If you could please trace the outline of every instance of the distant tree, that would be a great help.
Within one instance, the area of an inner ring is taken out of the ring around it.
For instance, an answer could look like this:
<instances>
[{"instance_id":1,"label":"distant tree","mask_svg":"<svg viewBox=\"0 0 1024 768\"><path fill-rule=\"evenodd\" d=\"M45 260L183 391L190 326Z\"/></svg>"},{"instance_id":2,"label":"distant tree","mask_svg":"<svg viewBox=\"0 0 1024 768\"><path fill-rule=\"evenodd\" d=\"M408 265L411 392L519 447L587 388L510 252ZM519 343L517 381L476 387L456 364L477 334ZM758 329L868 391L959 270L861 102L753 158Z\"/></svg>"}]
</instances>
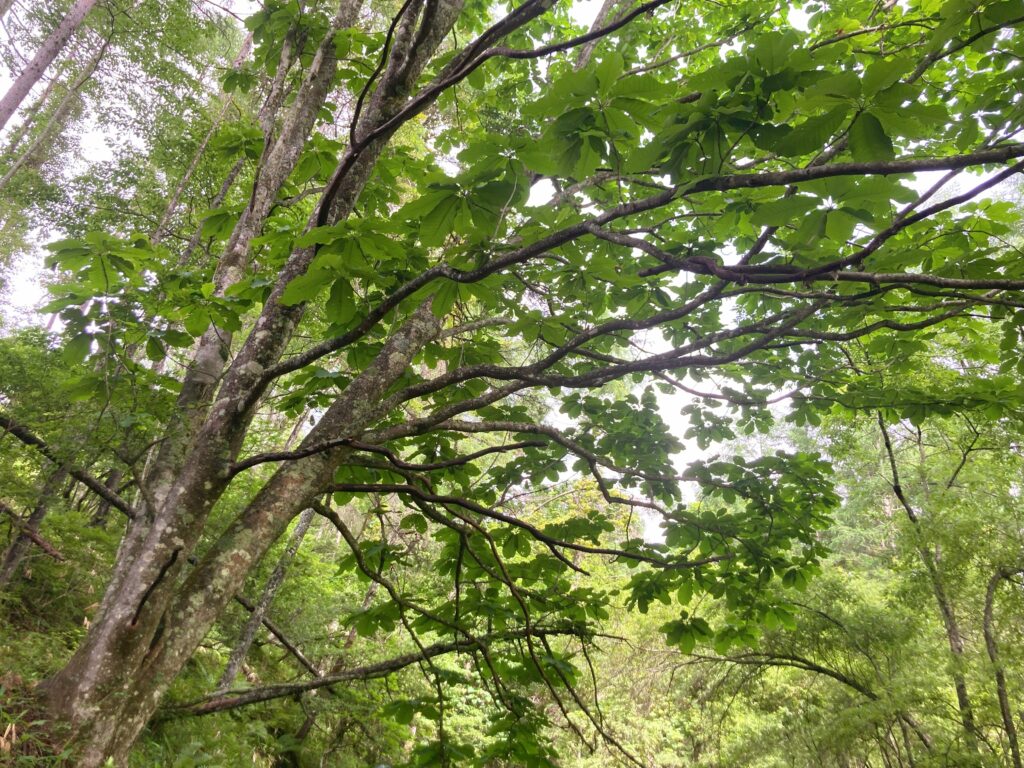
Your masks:
<instances>
[{"instance_id":1,"label":"distant tree","mask_svg":"<svg viewBox=\"0 0 1024 768\"><path fill-rule=\"evenodd\" d=\"M95 5L97 0L77 0L72 7L41 45L32 58L14 80L0 101L0 130L4 127L20 105L54 62Z\"/></svg>"}]
</instances>

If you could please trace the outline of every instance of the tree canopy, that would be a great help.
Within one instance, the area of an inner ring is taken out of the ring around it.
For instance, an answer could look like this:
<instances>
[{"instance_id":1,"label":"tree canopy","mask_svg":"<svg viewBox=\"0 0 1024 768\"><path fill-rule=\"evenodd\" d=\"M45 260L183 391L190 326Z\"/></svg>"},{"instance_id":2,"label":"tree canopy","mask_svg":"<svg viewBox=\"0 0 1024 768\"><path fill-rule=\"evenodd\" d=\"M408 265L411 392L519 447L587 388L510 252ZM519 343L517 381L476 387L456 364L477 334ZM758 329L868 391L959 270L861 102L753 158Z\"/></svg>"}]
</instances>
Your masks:
<instances>
[{"instance_id":1,"label":"tree canopy","mask_svg":"<svg viewBox=\"0 0 1024 768\"><path fill-rule=\"evenodd\" d=\"M1005 672L993 707L979 702L960 599L980 600L987 662L1001 670L992 610L1001 584L1020 574L1019 528L1011 524L1024 374L1020 212L1007 191L1024 166L1020 0L805 3L606 0L599 8L539 0L502 4L455 0L268 0L247 15L183 0L99 0L22 100L29 55L50 41L83 3L4 4L15 115L3 137L3 260L46 283L48 330L7 327L0 345L1 498L13 531L0 584L12 581L54 503L90 511L78 534L96 605L32 695L77 766L127 765L144 728L294 697L312 707L286 754L299 765L319 706L349 697L348 684L421 671L426 686L380 710L399 725L423 724L398 751L415 765L551 765L582 744L629 765L684 765L641 754L600 707L597 654L615 623L674 653L763 670L784 667L821 674L875 703L886 765L1021 765ZM905 655L910 641L879 605L904 566L918 568L941 629L956 726L944 764L914 702L883 694L898 665L876 666L889 636ZM884 580L834 578L850 519L861 534L882 497L904 543L878 557ZM235 674L262 625L302 675L237 686ZM296 623L336 637L312 658L266 613L277 589L309 590ZM199 685L210 644L237 630L236 608L251 615L229 672ZM1014 532L1005 547L957 565L955 541L993 526ZM812 623L849 609L863 642ZM454 728L479 700L478 744ZM356 664L348 651L360 636L385 639ZM999 501L987 512L967 500L975 482ZM300 547L312 525L321 554L310 562ZM881 488L857 487L865 465L885 480ZM813 589L817 615L794 607ZM362 721L355 701L338 728ZM820 658L818 642L849 663ZM559 722L577 741L551 738Z\"/></svg>"}]
</instances>

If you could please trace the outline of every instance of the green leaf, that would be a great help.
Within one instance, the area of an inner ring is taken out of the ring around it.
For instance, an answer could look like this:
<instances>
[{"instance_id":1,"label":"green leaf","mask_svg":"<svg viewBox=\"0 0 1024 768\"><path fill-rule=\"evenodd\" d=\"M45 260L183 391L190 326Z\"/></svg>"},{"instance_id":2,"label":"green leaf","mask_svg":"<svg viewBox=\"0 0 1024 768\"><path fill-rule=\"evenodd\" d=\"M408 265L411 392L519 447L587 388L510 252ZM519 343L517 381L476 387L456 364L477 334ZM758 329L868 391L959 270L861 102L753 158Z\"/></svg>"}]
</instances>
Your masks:
<instances>
[{"instance_id":1,"label":"green leaf","mask_svg":"<svg viewBox=\"0 0 1024 768\"><path fill-rule=\"evenodd\" d=\"M893 144L885 132L881 123L875 116L868 112L864 112L857 117L849 132L849 146L854 159L859 162L885 161L893 159L895 155Z\"/></svg>"},{"instance_id":2,"label":"green leaf","mask_svg":"<svg viewBox=\"0 0 1024 768\"><path fill-rule=\"evenodd\" d=\"M286 286L281 298L281 304L285 306L292 306L310 301L316 297L322 289L330 283L334 276L331 271L313 266L306 273L295 278Z\"/></svg>"},{"instance_id":3,"label":"green leaf","mask_svg":"<svg viewBox=\"0 0 1024 768\"><path fill-rule=\"evenodd\" d=\"M792 157L805 155L817 151L821 151L843 123L849 110L848 105L841 105L822 115L809 118L797 126L774 145L774 150L779 154L785 157Z\"/></svg>"},{"instance_id":4,"label":"green leaf","mask_svg":"<svg viewBox=\"0 0 1024 768\"><path fill-rule=\"evenodd\" d=\"M146 343L145 349L147 358L152 361L158 361L164 359L166 356L166 351L160 340L154 337L149 337Z\"/></svg>"},{"instance_id":5,"label":"green leaf","mask_svg":"<svg viewBox=\"0 0 1024 768\"><path fill-rule=\"evenodd\" d=\"M804 195L795 195L759 205L750 217L751 223L760 226L779 226L788 224L812 211L820 205L820 199Z\"/></svg>"},{"instance_id":6,"label":"green leaf","mask_svg":"<svg viewBox=\"0 0 1024 768\"><path fill-rule=\"evenodd\" d=\"M356 315L356 298L349 281L344 278L338 278L332 286L326 306L326 315L329 322L345 325Z\"/></svg>"},{"instance_id":7,"label":"green leaf","mask_svg":"<svg viewBox=\"0 0 1024 768\"><path fill-rule=\"evenodd\" d=\"M456 195L449 195L442 198L420 221L419 233L421 242L426 246L433 247L441 245L451 233L456 215L460 209L462 203Z\"/></svg>"},{"instance_id":8,"label":"green leaf","mask_svg":"<svg viewBox=\"0 0 1024 768\"><path fill-rule=\"evenodd\" d=\"M79 364L83 362L91 350L92 336L84 332L76 335L66 343L65 347L62 353L62 357L68 364Z\"/></svg>"}]
</instances>

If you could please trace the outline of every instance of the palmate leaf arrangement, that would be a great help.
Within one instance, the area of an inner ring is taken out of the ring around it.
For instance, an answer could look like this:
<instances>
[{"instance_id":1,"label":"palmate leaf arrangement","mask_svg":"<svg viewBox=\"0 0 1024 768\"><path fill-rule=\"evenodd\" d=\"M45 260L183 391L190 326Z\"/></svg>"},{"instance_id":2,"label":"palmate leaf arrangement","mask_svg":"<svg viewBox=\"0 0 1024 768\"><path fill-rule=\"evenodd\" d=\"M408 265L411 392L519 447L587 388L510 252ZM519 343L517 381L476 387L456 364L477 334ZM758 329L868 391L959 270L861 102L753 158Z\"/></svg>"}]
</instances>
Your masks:
<instances>
[{"instance_id":1,"label":"palmate leaf arrangement","mask_svg":"<svg viewBox=\"0 0 1024 768\"><path fill-rule=\"evenodd\" d=\"M673 463L689 438L705 446L769 428L777 416L812 425L830 408L911 420L965 401L1015 409L1022 394L999 377L1024 370L1020 342L1024 261L1009 241L1016 211L986 194L1023 169L1020 1L812 2L797 30L784 3L605 2L586 32L566 3L524 0L506 6L467 0L288 3L273 1L246 21L253 47L222 80L246 116L219 127L212 146L244 193L206 213L197 239L107 231L54 243L49 260L60 276L47 309L63 321L63 356L76 373L64 394L119 436L102 459L132 481L112 489L16 401L4 403L3 428L43 453L125 516L126 528L104 597L84 639L65 668L42 685L52 715L73 725L80 767L122 761L159 707L179 714L219 711L420 664L436 689L434 700L395 705L433 721L437 742L420 757L426 765L489 759L444 737L448 685L472 669L493 698L495 727L509 732L503 757L526 766L555 759L538 733L547 716L531 696L540 689L568 721L616 748L614 730L575 689L586 654L614 600L644 612L653 601L678 605L678 618L663 627L667 642L689 652L700 642L722 651L755 641L759 629L793 621L783 596L815 574L825 550L820 537L838 500L826 461L801 450L693 462L682 475ZM416 653L298 683L167 703L163 695L269 548L310 507L336 527L349 550L342 577L370 579L384 597L354 618L360 633L399 630L414 640ZM965 388L939 403L898 382L939 331L969 341L997 331L1005 338L986 393ZM576 475L590 479L600 503L560 518L532 517L518 498ZM439 585L402 582L407 547L388 530L426 540ZM665 424L658 395L690 392L685 437ZM620 564L618 590L595 589L588 570ZM715 625L687 610L697 594L725 607ZM377 522L358 538L346 508ZM644 514L661 522L663 539L642 536ZM268 424L284 424L270 450L258 440ZM473 661L457 670L440 662L451 653ZM791 394L782 410L768 405L782 391Z\"/></svg>"}]
</instances>

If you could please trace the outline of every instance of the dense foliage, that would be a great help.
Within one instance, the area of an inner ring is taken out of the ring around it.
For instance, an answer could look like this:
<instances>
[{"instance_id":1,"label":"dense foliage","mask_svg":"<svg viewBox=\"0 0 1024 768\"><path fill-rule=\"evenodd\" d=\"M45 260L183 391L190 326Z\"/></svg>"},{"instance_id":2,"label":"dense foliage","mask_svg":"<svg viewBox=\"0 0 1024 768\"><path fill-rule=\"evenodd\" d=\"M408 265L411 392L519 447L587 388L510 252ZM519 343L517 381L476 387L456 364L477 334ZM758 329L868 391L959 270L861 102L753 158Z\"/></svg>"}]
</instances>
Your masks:
<instances>
[{"instance_id":1,"label":"dense foliage","mask_svg":"<svg viewBox=\"0 0 1024 768\"><path fill-rule=\"evenodd\" d=\"M0 256L10 284L47 284L39 316L6 316L0 346L0 511L8 538L0 573L1 754L18 764L120 765L841 766L1020 766L1016 699L1023 690L1019 433L1024 402L1024 263L1013 181L1024 167L1020 0L806 3L607 0L600 8L533 0L505 6L465 0L269 0L244 12L181 0L0 3L15 112L0 154ZM56 52L26 99L16 92L48 48Z\"/></svg>"}]
</instances>

